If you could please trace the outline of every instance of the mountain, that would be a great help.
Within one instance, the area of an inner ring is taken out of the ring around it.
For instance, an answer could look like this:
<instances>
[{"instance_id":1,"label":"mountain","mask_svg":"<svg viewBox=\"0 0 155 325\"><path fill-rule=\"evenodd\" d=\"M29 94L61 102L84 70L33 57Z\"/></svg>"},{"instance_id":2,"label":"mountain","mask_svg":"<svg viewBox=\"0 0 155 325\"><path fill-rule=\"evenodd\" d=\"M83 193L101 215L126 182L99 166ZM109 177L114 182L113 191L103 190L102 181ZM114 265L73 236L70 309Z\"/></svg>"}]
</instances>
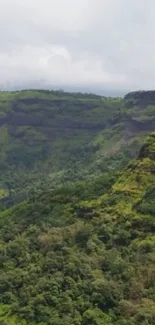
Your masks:
<instances>
[{"instance_id":1,"label":"mountain","mask_svg":"<svg viewBox=\"0 0 155 325\"><path fill-rule=\"evenodd\" d=\"M90 182L86 189L83 184L60 188L39 194L24 202L0 213L0 316L0 325L34 325L38 324L43 325L102 325L138 325L155 324L155 220L154 216L155 208L155 132L152 132L144 142L135 160L132 160L115 181L108 179L106 189L103 181L103 193L99 184L100 195L96 195L98 186Z\"/></svg>"},{"instance_id":2,"label":"mountain","mask_svg":"<svg viewBox=\"0 0 155 325\"><path fill-rule=\"evenodd\" d=\"M24 90L26 91L6 92L0 92L0 196L2 204L9 206L14 203L30 197L35 193L43 190L52 189L69 184L82 182L99 180L103 174L108 175L112 172L121 170L137 153L146 135L155 129L155 91L137 92L129 93L123 98L114 98L99 96L93 94L71 93L67 93L63 91L33 90Z\"/></svg>"}]
</instances>

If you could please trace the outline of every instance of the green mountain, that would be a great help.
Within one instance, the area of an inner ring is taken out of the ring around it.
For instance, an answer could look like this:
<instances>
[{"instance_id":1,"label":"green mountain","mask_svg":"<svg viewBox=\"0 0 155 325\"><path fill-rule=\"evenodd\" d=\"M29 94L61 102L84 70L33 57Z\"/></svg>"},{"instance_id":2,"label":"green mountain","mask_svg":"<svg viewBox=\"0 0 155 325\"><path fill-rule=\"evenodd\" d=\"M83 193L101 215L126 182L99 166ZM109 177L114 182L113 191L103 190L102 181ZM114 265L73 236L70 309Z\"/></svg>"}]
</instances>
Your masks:
<instances>
[{"instance_id":1,"label":"green mountain","mask_svg":"<svg viewBox=\"0 0 155 325\"><path fill-rule=\"evenodd\" d=\"M0 213L0 325L34 325L38 324L43 325L138 325L155 324L155 219L154 215L155 207L155 133L151 133L149 137L145 140L139 152L137 159L130 162L126 168L122 171L116 182L109 178L101 188L101 184L97 183L85 187L81 184L47 191L5 211ZM96 195L97 188L101 195Z\"/></svg>"},{"instance_id":2,"label":"green mountain","mask_svg":"<svg viewBox=\"0 0 155 325\"><path fill-rule=\"evenodd\" d=\"M139 92L131 93L122 98L109 98L98 96L92 94L70 93L66 93L61 91L27 90L28 91L10 92L0 92L0 197L5 204L11 204L30 197L36 192L56 188L65 184L80 183L90 181L100 180L101 175L111 172L121 170L137 153L146 135L155 129L155 92Z\"/></svg>"}]
</instances>

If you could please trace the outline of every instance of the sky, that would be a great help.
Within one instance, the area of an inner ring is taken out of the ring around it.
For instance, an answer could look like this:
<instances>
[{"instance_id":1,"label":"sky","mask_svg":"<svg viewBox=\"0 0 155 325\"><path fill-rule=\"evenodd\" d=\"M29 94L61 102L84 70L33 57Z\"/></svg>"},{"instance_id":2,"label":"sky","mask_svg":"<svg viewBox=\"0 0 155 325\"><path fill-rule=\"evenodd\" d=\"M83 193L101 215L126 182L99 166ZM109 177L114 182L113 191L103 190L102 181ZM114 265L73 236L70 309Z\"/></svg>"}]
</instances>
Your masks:
<instances>
[{"instance_id":1,"label":"sky","mask_svg":"<svg viewBox=\"0 0 155 325\"><path fill-rule=\"evenodd\" d=\"M155 89L155 0L114 0L0 0L0 89L43 88L65 87L85 89L96 92L108 89L112 91L125 92L130 90L149 89Z\"/></svg>"}]
</instances>

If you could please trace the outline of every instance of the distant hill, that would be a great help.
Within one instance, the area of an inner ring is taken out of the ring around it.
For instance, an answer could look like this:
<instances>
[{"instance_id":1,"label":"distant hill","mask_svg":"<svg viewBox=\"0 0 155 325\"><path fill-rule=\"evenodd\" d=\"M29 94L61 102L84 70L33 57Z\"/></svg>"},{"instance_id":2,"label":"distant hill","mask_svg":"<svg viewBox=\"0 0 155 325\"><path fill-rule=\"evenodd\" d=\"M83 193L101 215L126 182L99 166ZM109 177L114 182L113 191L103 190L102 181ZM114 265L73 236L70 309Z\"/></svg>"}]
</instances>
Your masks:
<instances>
[{"instance_id":1,"label":"distant hill","mask_svg":"<svg viewBox=\"0 0 155 325\"><path fill-rule=\"evenodd\" d=\"M143 143L136 159L132 160L115 181L110 179L105 191L105 179L100 187L101 194L96 196L98 186L90 182L84 187L75 185L51 191L47 191L32 198L0 214L0 324L23 325L59 325L63 324L70 325L99 325L103 324L110 325L139 325L154 324L155 318L155 219L155 135L153 131Z\"/></svg>"},{"instance_id":2,"label":"distant hill","mask_svg":"<svg viewBox=\"0 0 155 325\"><path fill-rule=\"evenodd\" d=\"M98 96L93 94L71 93L60 91L36 90L24 90L26 91L8 92L0 92L0 196L3 202L8 205L14 202L19 202L37 192L49 189L53 189L59 186L80 182L90 181L110 172L121 170L135 155L138 151L146 135L155 129L155 92L136 92L127 94L124 98L115 98Z\"/></svg>"}]
</instances>

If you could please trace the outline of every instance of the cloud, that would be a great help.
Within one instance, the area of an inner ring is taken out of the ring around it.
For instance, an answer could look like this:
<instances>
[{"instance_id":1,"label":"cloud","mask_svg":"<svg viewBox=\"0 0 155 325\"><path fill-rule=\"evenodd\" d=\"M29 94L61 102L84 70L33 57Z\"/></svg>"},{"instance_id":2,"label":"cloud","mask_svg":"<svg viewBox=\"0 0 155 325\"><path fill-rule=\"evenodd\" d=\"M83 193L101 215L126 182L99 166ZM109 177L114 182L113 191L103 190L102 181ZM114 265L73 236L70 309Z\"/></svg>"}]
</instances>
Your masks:
<instances>
[{"instance_id":1,"label":"cloud","mask_svg":"<svg viewBox=\"0 0 155 325\"><path fill-rule=\"evenodd\" d=\"M140 88L154 88L155 70L154 60L155 54L155 37L154 33L155 27L155 4L154 0L116 0L21 0L0 0L0 7L0 84L0 88L14 87L34 85L39 83L44 86L65 85L99 86L100 88L105 87L121 90Z\"/></svg>"}]
</instances>

